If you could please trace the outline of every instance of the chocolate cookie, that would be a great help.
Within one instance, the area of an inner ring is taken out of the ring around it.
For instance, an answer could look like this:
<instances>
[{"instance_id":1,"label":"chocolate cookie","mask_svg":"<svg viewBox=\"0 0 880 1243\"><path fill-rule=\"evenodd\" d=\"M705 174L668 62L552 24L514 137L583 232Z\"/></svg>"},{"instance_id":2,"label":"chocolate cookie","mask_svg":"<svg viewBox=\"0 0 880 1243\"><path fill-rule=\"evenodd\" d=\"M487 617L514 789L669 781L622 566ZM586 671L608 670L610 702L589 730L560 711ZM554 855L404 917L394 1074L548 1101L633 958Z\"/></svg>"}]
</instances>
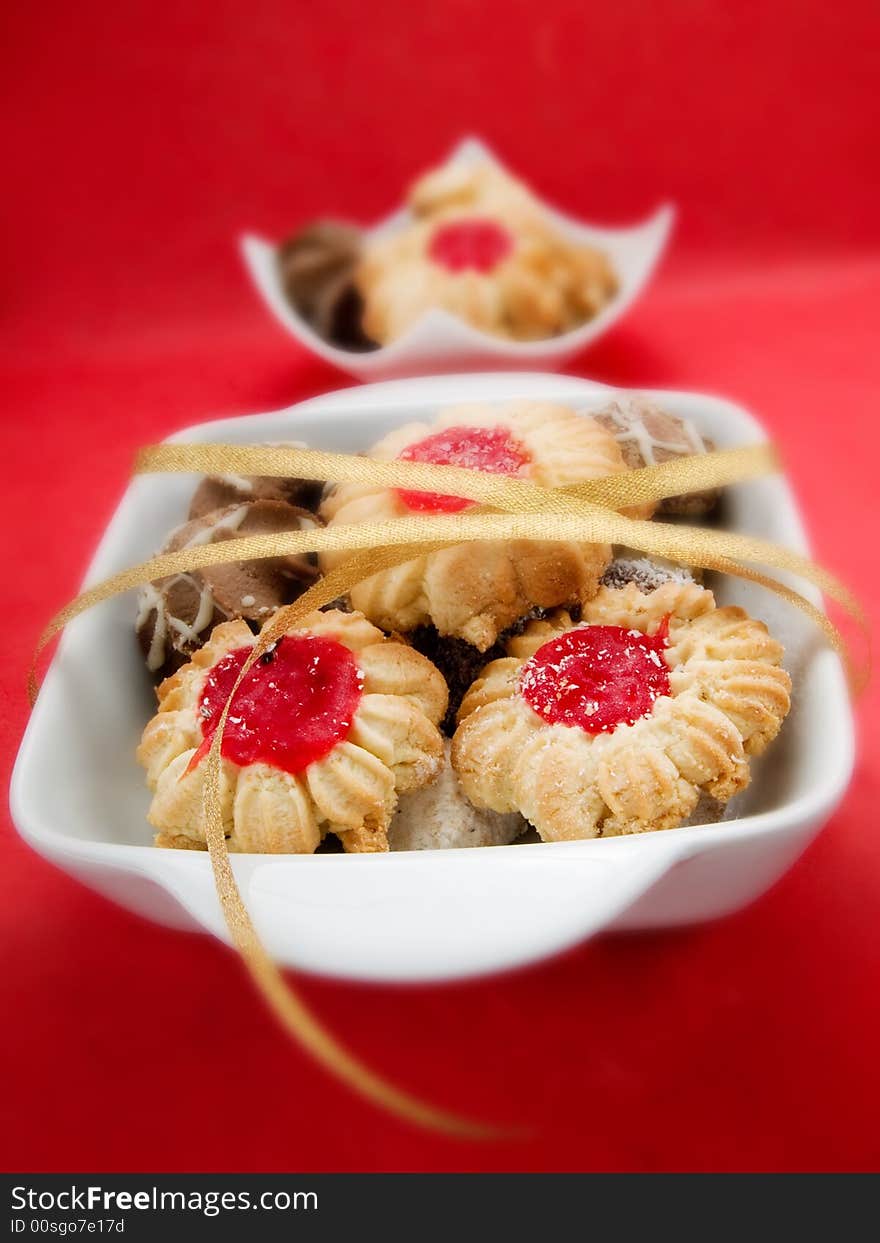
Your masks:
<instances>
[{"instance_id":1,"label":"chocolate cookie","mask_svg":"<svg viewBox=\"0 0 880 1243\"><path fill-rule=\"evenodd\" d=\"M218 622L241 617L258 628L277 608L294 600L318 578L318 569L311 555L291 556L221 564L170 576L143 587L140 594L136 633L149 670L158 682L178 670L203 643ZM323 524L314 514L278 500L260 499L220 508L190 520L172 532L162 551L166 553L243 536L307 529Z\"/></svg>"},{"instance_id":2,"label":"chocolate cookie","mask_svg":"<svg viewBox=\"0 0 880 1243\"><path fill-rule=\"evenodd\" d=\"M418 626L408 637L413 646L436 666L444 676L449 690L449 700L446 715L440 723L441 731L451 737L455 730L457 713L464 695L487 663L504 656L507 640L521 633L530 621L542 618L548 611L536 607L502 633L494 645L484 652L465 640L457 637L441 635L434 625ZM580 619L580 605L574 604L568 611L575 621Z\"/></svg>"},{"instance_id":3,"label":"chocolate cookie","mask_svg":"<svg viewBox=\"0 0 880 1243\"><path fill-rule=\"evenodd\" d=\"M289 477L225 475L207 475L199 484L190 503L189 518L196 519L231 505L264 500L285 502L291 505L314 511L320 501L323 488L323 481ZM292 441L265 446L270 447L307 448L302 442Z\"/></svg>"},{"instance_id":4,"label":"chocolate cookie","mask_svg":"<svg viewBox=\"0 0 880 1243\"><path fill-rule=\"evenodd\" d=\"M362 300L354 282L354 273L361 256L362 240L360 231L354 227L330 221L317 221L287 239L279 248L278 259L283 286L291 304L323 339L347 349L360 350L375 348L375 343L367 338L362 329Z\"/></svg>"},{"instance_id":5,"label":"chocolate cookie","mask_svg":"<svg viewBox=\"0 0 880 1243\"><path fill-rule=\"evenodd\" d=\"M456 715L463 697L486 663L504 654L503 649L498 643L483 654L473 645L461 638L441 635L432 624L415 629L409 636L412 645L438 668L446 680L449 690L449 700L447 712L440 724L441 731L450 737L456 726Z\"/></svg>"}]
</instances>

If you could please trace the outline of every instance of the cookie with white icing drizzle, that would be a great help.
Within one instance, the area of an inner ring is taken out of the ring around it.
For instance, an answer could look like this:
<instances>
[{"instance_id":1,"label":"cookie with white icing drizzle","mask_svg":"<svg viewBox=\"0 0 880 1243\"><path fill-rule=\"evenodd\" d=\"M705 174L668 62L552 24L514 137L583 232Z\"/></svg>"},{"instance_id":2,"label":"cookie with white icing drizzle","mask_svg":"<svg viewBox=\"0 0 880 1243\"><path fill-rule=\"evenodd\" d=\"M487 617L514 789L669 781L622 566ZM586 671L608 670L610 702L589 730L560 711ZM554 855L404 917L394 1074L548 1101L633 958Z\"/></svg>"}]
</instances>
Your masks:
<instances>
[{"instance_id":1,"label":"cookie with white icing drizzle","mask_svg":"<svg viewBox=\"0 0 880 1243\"><path fill-rule=\"evenodd\" d=\"M616 438L628 468L634 469L657 465L676 458L703 454L715 449L714 443L701 435L691 421L668 412L647 399L639 396L616 398L592 416ZM706 516L716 507L720 494L719 488L667 498L660 502L656 512L658 516Z\"/></svg>"},{"instance_id":2,"label":"cookie with white icing drizzle","mask_svg":"<svg viewBox=\"0 0 880 1243\"><path fill-rule=\"evenodd\" d=\"M261 626L277 608L295 599L319 577L313 557L291 556L216 565L168 577L146 585L139 595L136 632L149 672L160 681L184 665L221 621L240 618ZM263 499L227 506L191 520L174 530L161 551L168 553L236 537L307 529L323 524L314 514L281 501Z\"/></svg>"},{"instance_id":3,"label":"cookie with white icing drizzle","mask_svg":"<svg viewBox=\"0 0 880 1243\"><path fill-rule=\"evenodd\" d=\"M294 506L315 510L321 497L324 482L293 477L249 476L235 474L207 475L199 484L190 503L189 518L196 519L228 506L261 500L282 501ZM307 448L305 444L299 441L275 442L267 447Z\"/></svg>"}]
</instances>

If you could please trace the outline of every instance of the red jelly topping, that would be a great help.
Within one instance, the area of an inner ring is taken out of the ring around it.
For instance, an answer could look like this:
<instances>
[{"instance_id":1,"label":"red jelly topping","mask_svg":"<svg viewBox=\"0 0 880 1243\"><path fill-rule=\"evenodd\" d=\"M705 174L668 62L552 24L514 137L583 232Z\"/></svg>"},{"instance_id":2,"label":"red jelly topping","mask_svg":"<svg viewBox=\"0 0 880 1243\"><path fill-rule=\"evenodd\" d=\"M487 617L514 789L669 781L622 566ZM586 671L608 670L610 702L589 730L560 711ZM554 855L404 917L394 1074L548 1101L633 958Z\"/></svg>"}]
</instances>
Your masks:
<instances>
[{"instance_id":1,"label":"red jelly topping","mask_svg":"<svg viewBox=\"0 0 880 1243\"><path fill-rule=\"evenodd\" d=\"M230 707L221 747L223 756L242 767L261 762L295 775L310 764L325 757L349 732L362 693L363 677L351 651L334 639L316 636L285 636L253 665L243 680ZM189 767L193 767L207 753L223 708L250 650L246 647L232 651L209 670L198 706L204 738Z\"/></svg>"},{"instance_id":2,"label":"red jelly topping","mask_svg":"<svg viewBox=\"0 0 880 1243\"><path fill-rule=\"evenodd\" d=\"M513 249L513 239L506 230L491 220L473 218L454 221L440 226L433 234L428 249L430 259L453 272L474 270L484 273L490 272Z\"/></svg>"},{"instance_id":3,"label":"red jelly topping","mask_svg":"<svg viewBox=\"0 0 880 1243\"><path fill-rule=\"evenodd\" d=\"M488 428L453 427L430 436L404 449L398 456L402 460L462 467L495 474L514 475L521 471L530 461L528 451L505 427ZM399 489L398 494L409 509L424 512L457 512L468 507L472 502L463 498L427 492Z\"/></svg>"},{"instance_id":4,"label":"red jelly topping","mask_svg":"<svg viewBox=\"0 0 880 1243\"><path fill-rule=\"evenodd\" d=\"M662 653L668 644L668 617L653 636L615 626L588 626L567 632L543 645L524 667L518 688L529 706L548 723L579 727L592 734L613 731L619 724L630 724L649 715L657 698L670 693L669 669Z\"/></svg>"}]
</instances>

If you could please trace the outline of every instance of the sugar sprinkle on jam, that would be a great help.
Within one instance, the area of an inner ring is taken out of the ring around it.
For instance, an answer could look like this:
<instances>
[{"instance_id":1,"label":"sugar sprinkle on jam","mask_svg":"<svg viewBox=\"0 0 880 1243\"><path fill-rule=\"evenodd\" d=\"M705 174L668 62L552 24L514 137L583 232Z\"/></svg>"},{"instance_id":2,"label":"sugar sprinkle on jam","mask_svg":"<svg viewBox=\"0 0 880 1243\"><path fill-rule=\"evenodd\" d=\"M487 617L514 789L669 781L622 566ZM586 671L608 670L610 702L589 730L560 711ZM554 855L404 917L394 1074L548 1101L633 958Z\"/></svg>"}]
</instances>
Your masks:
<instances>
[{"instance_id":1,"label":"sugar sprinkle on jam","mask_svg":"<svg viewBox=\"0 0 880 1243\"><path fill-rule=\"evenodd\" d=\"M285 636L258 659L245 676L231 704L223 734L222 755L242 767L261 762L292 774L300 773L312 763L326 757L337 743L347 738L363 691L363 676L353 654L344 645L329 637L300 634ZM251 649L241 647L229 653L208 671L197 707L204 739L189 766L193 768L208 751L224 706Z\"/></svg>"},{"instance_id":2,"label":"sugar sprinkle on jam","mask_svg":"<svg viewBox=\"0 0 880 1243\"><path fill-rule=\"evenodd\" d=\"M636 630L600 625L579 627L546 642L524 666L519 681L519 691L531 708L548 723L577 727L594 734L613 731L620 724L631 724L650 715L657 698L670 695L669 668L663 653L668 645L668 616L652 636Z\"/></svg>"},{"instance_id":3,"label":"sugar sprinkle on jam","mask_svg":"<svg viewBox=\"0 0 880 1243\"><path fill-rule=\"evenodd\" d=\"M530 462L528 450L506 427L500 426L487 428L479 427L455 426L433 434L405 448L399 455L400 460L461 467L487 473L512 476L521 473ZM398 489L398 496L410 510L422 512L459 512L474 503L467 499L428 492Z\"/></svg>"}]
</instances>

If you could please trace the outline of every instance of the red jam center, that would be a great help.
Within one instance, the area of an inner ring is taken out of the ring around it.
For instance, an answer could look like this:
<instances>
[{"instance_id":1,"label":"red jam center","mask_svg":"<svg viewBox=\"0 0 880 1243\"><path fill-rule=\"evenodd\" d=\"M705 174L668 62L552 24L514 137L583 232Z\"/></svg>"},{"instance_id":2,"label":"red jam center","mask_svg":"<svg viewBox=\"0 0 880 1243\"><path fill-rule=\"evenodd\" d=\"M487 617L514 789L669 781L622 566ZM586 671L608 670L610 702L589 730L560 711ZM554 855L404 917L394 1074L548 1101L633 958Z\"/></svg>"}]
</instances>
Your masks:
<instances>
[{"instance_id":1,"label":"red jam center","mask_svg":"<svg viewBox=\"0 0 880 1243\"><path fill-rule=\"evenodd\" d=\"M277 645L257 660L245 676L230 707L221 747L223 756L241 767L262 762L291 774L300 773L312 763L325 757L349 732L362 693L363 677L351 651L336 640L318 636L284 636ZM246 647L232 651L209 670L198 706L204 740L193 758L191 768L207 753L223 708L250 650Z\"/></svg>"},{"instance_id":2,"label":"red jam center","mask_svg":"<svg viewBox=\"0 0 880 1243\"><path fill-rule=\"evenodd\" d=\"M488 428L453 427L432 435L404 449L399 455L400 460L462 467L494 474L516 475L529 463L529 454L523 446L505 427ZM474 503L467 499L428 492L399 489L398 496L409 509L422 512L459 512Z\"/></svg>"},{"instance_id":3,"label":"red jam center","mask_svg":"<svg viewBox=\"0 0 880 1243\"><path fill-rule=\"evenodd\" d=\"M429 244L428 252L431 260L453 272L473 270L488 274L513 249L513 239L506 230L491 220L473 218L454 221L440 226L434 233Z\"/></svg>"},{"instance_id":4,"label":"red jam center","mask_svg":"<svg viewBox=\"0 0 880 1243\"><path fill-rule=\"evenodd\" d=\"M649 715L657 698L670 694L669 671L663 652L668 644L668 616L653 636L615 626L589 626L569 631L543 645L524 667L518 688L529 706L548 723L579 727L592 734L612 731L620 724L630 724Z\"/></svg>"}]
</instances>

